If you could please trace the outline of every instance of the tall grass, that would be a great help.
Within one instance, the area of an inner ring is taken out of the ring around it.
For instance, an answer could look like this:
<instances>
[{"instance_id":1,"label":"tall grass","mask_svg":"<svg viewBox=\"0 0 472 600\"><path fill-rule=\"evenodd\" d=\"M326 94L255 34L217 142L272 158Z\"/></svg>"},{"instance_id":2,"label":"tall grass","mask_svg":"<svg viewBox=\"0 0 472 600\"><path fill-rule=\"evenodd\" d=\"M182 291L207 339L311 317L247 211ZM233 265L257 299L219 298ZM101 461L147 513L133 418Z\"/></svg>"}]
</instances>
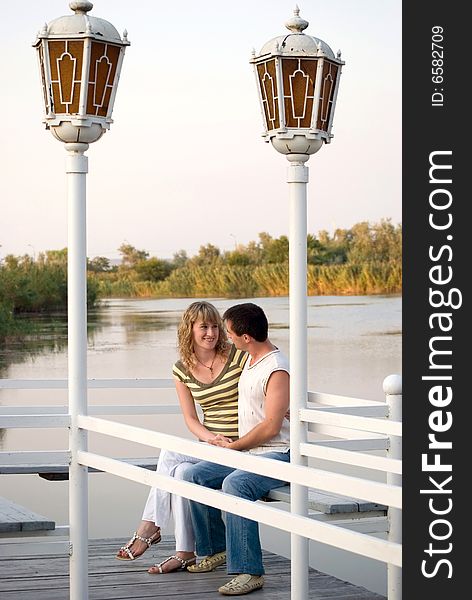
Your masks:
<instances>
[{"instance_id":1,"label":"tall grass","mask_svg":"<svg viewBox=\"0 0 472 600\"><path fill-rule=\"evenodd\" d=\"M283 296L289 294L289 263L269 264L257 266L231 266L216 262L212 265L198 265L190 264L174 270L165 280L156 282L139 280L135 273L90 273L88 277L88 307L94 306L100 297L224 297L237 298L261 296ZM55 310L67 310L67 266L60 264L43 264L30 261L0 267L0 339L19 330L14 316L21 313L49 312ZM359 295L400 293L402 288L402 267L400 261L375 261L362 263L350 263L330 265L307 265L307 286L309 295Z\"/></svg>"},{"instance_id":2,"label":"tall grass","mask_svg":"<svg viewBox=\"0 0 472 600\"><path fill-rule=\"evenodd\" d=\"M289 294L289 268L287 263L256 266L234 266L222 265L204 266L188 265L173 271L163 282L147 282L137 281L130 277L121 278L114 280L97 277L99 294L105 297L247 297L262 296L281 296ZM402 281L401 262L376 262L360 264L322 265L307 265L307 283L309 295L359 295L401 293Z\"/></svg>"},{"instance_id":3,"label":"tall grass","mask_svg":"<svg viewBox=\"0 0 472 600\"><path fill-rule=\"evenodd\" d=\"M67 266L62 264L51 264L34 262L30 260L13 260L8 264L0 266L0 339L8 335L20 332L21 323L14 318L20 314L59 311L65 311L67 307ZM98 285L93 280L89 280L87 288L87 304L90 308L98 302Z\"/></svg>"}]
</instances>

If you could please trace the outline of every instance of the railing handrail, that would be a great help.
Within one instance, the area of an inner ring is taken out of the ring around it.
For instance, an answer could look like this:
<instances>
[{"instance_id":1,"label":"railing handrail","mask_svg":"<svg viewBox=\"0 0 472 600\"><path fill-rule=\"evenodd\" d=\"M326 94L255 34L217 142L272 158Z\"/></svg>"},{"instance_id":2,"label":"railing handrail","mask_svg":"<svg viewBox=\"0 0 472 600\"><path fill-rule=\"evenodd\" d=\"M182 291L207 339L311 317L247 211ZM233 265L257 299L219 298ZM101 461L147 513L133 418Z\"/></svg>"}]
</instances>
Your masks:
<instances>
[{"instance_id":1,"label":"railing handrail","mask_svg":"<svg viewBox=\"0 0 472 600\"><path fill-rule=\"evenodd\" d=\"M391 506L401 509L401 487L331 472L313 468L274 461L248 453L242 453L171 435L103 419L86 416L78 416L78 426L88 431L108 435L140 444L190 455L201 460L206 460L216 462L232 468L239 468L308 487L319 488L336 494L349 495ZM353 491L349 494L342 487L343 482ZM366 488L372 496L366 495Z\"/></svg>"},{"instance_id":2,"label":"railing handrail","mask_svg":"<svg viewBox=\"0 0 472 600\"><path fill-rule=\"evenodd\" d=\"M211 489L163 475L113 459L86 452L78 452L79 463L146 485L155 485L165 490L220 509L224 511L228 511L276 528L312 539L380 561L401 566L402 545L369 536L368 543L364 534L324 522L314 521L310 518L291 514L274 508L230 495L218 490ZM263 459L274 463L280 468L280 461ZM212 447L213 450L225 451L224 449Z\"/></svg>"},{"instance_id":3,"label":"railing handrail","mask_svg":"<svg viewBox=\"0 0 472 600\"><path fill-rule=\"evenodd\" d=\"M141 388L145 389L149 388L174 389L174 380L169 378L114 378L110 379L98 378L89 378L86 385L90 389L118 389ZM68 385L68 379L61 378L57 379L0 379L0 389L67 389Z\"/></svg>"},{"instance_id":4,"label":"railing handrail","mask_svg":"<svg viewBox=\"0 0 472 600\"><path fill-rule=\"evenodd\" d=\"M77 416L77 425L83 430L120 438L139 444L188 454L197 458L277 478L304 487L319 489L336 494L352 496L386 505L395 510L402 510L401 486L288 463L283 463L248 453L240 453L179 437L100 418L94 415L127 414L175 414L179 412L179 404L105 405L89 404L89 414ZM124 461L78 450L77 457L80 464L148 485L159 485L166 490L275 527L282 530L400 567L401 563L401 543L380 539L324 522L317 522L305 516L291 514L266 506L235 498L220 491L212 490L128 464ZM354 444L357 437L365 445L380 439L373 432L387 436L401 436L401 421L392 421L386 403L313 392L308 392L308 408L300 410L297 417L314 427ZM71 422L68 407L62 406L0 406L0 427L66 427ZM316 442L300 444L301 454L344 464L350 464L399 476L401 472L401 459L375 456L344 449L323 445L324 439L318 446ZM89 379L86 386L91 389L150 389L173 389L173 380L145 378L124 379ZM42 380L5 380L0 380L0 389L67 389L68 379ZM347 437L349 429L353 438ZM15 460L14 451L10 455Z\"/></svg>"}]
</instances>

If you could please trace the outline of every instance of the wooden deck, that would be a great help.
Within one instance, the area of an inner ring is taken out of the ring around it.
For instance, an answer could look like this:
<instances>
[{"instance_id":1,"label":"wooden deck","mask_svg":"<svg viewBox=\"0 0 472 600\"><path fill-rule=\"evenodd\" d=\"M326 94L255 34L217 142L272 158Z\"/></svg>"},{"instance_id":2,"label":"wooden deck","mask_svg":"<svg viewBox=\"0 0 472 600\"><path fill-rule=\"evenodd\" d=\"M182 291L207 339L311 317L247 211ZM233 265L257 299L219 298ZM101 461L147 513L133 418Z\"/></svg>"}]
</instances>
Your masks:
<instances>
[{"instance_id":1,"label":"wooden deck","mask_svg":"<svg viewBox=\"0 0 472 600\"><path fill-rule=\"evenodd\" d=\"M140 559L129 563L115 560L114 555L118 547L123 543L123 539L108 539L90 540L89 580L90 600L147 599L153 598L191 600L220 600L224 597L217 592L217 588L229 579L223 566L211 573L195 574L180 572L164 575L149 575L146 570L151 563L160 561L172 553L174 546L172 537L164 537L160 544L153 547ZM0 559L0 600L69 600L68 558L64 556L47 557L12 557ZM385 600L384 597L310 568L310 600ZM248 595L255 600L290 600L290 562L285 558L265 552L266 582L264 588Z\"/></svg>"},{"instance_id":2,"label":"wooden deck","mask_svg":"<svg viewBox=\"0 0 472 600\"><path fill-rule=\"evenodd\" d=\"M0 534L8 534L18 532L45 531L50 530L54 530L56 525L55 522L20 505L16 504L5 498L0 496Z\"/></svg>"}]
</instances>

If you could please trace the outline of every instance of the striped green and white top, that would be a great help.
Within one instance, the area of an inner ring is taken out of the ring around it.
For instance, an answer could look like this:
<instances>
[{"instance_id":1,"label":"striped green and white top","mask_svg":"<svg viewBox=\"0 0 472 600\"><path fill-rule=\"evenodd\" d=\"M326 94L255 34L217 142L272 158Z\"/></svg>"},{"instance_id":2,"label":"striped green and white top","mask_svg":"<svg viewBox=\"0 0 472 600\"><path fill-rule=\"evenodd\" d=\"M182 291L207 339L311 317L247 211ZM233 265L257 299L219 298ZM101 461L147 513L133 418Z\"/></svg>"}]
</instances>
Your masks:
<instances>
[{"instance_id":1,"label":"striped green and white top","mask_svg":"<svg viewBox=\"0 0 472 600\"><path fill-rule=\"evenodd\" d=\"M214 434L221 434L234 439L238 439L238 384L241 373L248 356L246 352L239 350L233 345L231 349L226 363L221 373L213 382L205 384L195 379L180 360L173 365L173 375L188 387L194 400L201 406L203 413L203 425Z\"/></svg>"}]
</instances>

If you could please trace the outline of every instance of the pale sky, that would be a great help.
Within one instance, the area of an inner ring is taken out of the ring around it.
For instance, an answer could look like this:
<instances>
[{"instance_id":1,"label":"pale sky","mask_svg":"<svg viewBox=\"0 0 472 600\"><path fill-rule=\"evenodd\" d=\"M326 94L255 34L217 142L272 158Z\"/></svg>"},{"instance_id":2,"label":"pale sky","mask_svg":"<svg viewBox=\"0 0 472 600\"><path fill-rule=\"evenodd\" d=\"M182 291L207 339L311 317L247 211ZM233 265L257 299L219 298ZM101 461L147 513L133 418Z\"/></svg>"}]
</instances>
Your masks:
<instances>
[{"instance_id":1,"label":"pale sky","mask_svg":"<svg viewBox=\"0 0 472 600\"><path fill-rule=\"evenodd\" d=\"M258 232L266 231L275 237L288 233L288 185L286 181L287 160L261 138L262 124L253 69L249 62L252 47L258 52L269 39L287 33L284 24L293 14L294 0L240 0L236 2L209 0L133 0L96 0L91 15L109 20L121 34L126 28L131 45L126 52L110 130L97 142L90 145L87 202L88 256L118 257L117 249L124 241L163 259L182 248L193 256L201 245L211 243L228 250L258 238ZM323 40L345 59L334 120L334 140L309 159L308 226L309 232L347 228L360 221L378 222L381 218L391 218L393 223L401 223L401 0L299 0L300 16L311 23L305 32ZM42 101L35 50L31 45L43 23L71 13L67 0L24 0L18 3L1 0L2 24L0 71L0 113L3 118L0 157L1 189L0 254L34 254L67 246L67 214L64 146L44 129Z\"/></svg>"}]
</instances>

